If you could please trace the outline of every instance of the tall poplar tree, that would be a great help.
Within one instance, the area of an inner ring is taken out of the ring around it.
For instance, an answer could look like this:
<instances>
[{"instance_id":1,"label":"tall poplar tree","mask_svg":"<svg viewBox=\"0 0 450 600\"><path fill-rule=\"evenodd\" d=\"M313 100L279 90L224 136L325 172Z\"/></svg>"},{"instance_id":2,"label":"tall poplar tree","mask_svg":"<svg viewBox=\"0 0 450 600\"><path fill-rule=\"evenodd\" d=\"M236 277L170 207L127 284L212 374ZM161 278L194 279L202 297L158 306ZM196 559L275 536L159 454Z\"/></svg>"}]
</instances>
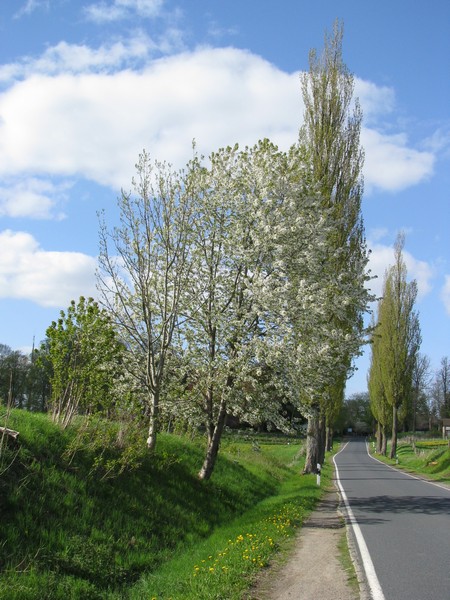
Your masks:
<instances>
[{"instance_id":1,"label":"tall poplar tree","mask_svg":"<svg viewBox=\"0 0 450 600\"><path fill-rule=\"evenodd\" d=\"M413 372L421 342L420 324L418 314L414 308L417 295L417 284L415 280L408 282L406 265L403 258L404 234L400 232L395 243L395 261L386 274L382 299L379 306L377 332L380 337L379 344L372 349L378 353L382 383L386 400L392 412L392 432L390 457L395 458L397 446L398 416L399 409L409 403L413 385Z\"/></svg>"},{"instance_id":2,"label":"tall poplar tree","mask_svg":"<svg viewBox=\"0 0 450 600\"><path fill-rule=\"evenodd\" d=\"M323 457L325 438L321 430L325 425L325 418L329 417L328 428L333 426L332 420L343 400L345 382L351 369L352 358L358 353L363 333L363 314L367 309L370 298L364 287L368 257L361 211L361 202L363 190L362 171L364 156L360 143L360 135L362 116L358 101L353 96L355 80L343 61L342 54L343 27L336 21L332 36L326 36L323 54L319 57L314 49L309 55L309 72L304 74L301 81L304 106L304 124L300 131L300 144L304 147L306 158L322 200L323 209L328 211L334 221L334 227L328 238L329 254L326 267L336 283L327 289L327 318L330 329L353 341L350 345L328 345L333 352L339 351L333 382L320 392L321 401L313 400L307 403L308 429L307 458L304 472L312 472ZM353 298L345 304L345 310L338 309L340 296Z\"/></svg>"},{"instance_id":3,"label":"tall poplar tree","mask_svg":"<svg viewBox=\"0 0 450 600\"><path fill-rule=\"evenodd\" d=\"M368 387L371 412L376 420L377 426L376 436L377 444L376 448L378 453L386 456L387 446L387 429L391 422L391 415L385 394L382 377L381 368L381 357L379 347L381 339L373 321L373 329L371 339L371 358L368 376Z\"/></svg>"}]
</instances>

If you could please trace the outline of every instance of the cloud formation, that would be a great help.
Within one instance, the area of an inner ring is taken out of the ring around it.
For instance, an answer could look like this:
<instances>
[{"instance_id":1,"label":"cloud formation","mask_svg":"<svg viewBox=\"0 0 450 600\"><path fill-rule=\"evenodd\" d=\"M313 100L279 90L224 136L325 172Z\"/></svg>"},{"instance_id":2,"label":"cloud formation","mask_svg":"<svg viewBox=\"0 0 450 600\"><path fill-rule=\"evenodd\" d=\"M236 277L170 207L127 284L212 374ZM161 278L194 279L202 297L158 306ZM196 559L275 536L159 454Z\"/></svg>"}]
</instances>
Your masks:
<instances>
[{"instance_id":1,"label":"cloud formation","mask_svg":"<svg viewBox=\"0 0 450 600\"><path fill-rule=\"evenodd\" d=\"M156 158L168 160L181 167L190 156L191 140L197 138L200 150L207 152L230 143L252 144L262 137L269 137L286 147L295 141L301 112L297 74L288 75L262 59L247 52L230 49L213 50L205 49L153 61L144 71L122 70L113 74L60 74L56 76L33 75L15 84L0 96L0 173L6 175L32 172L70 176L78 174L102 184L117 188L128 185L139 152L145 147Z\"/></svg>"},{"instance_id":2,"label":"cloud formation","mask_svg":"<svg viewBox=\"0 0 450 600\"><path fill-rule=\"evenodd\" d=\"M10 230L0 231L0 298L21 299L30 300L44 307L56 307L67 306L73 298L77 298L81 295L95 295L95 276L96 260L92 257L76 252L51 252L43 250L32 236L25 232L14 232Z\"/></svg>"},{"instance_id":3,"label":"cloud formation","mask_svg":"<svg viewBox=\"0 0 450 600\"><path fill-rule=\"evenodd\" d=\"M0 186L0 217L4 216L15 218L48 219L55 219L60 220L65 216L59 207L60 203L64 202L67 198L67 192L72 185L68 182L64 182L59 184L47 179L40 179L33 177L18 180L4 181Z\"/></svg>"},{"instance_id":4,"label":"cloud formation","mask_svg":"<svg viewBox=\"0 0 450 600\"><path fill-rule=\"evenodd\" d=\"M286 73L255 54L233 48L203 48L151 60L152 51L157 45L144 34L135 38L94 48L62 42L46 50L41 57L1 67L0 77L7 86L0 96L0 172L1 176L40 175L80 176L114 188L127 187L139 152L145 147L155 158L168 160L177 166L182 166L190 156L191 140L196 138L200 150L206 154L219 147L237 142L241 145L250 145L267 136L284 149L296 141L303 111L298 73ZM375 188L394 191L416 184L433 173L434 153L409 147L405 134L387 135L366 126L361 134L366 153L365 179L368 190ZM394 102L392 90L358 80L357 89L364 110L373 123L379 113L391 109ZM115 2L116 8L150 10L154 3Z\"/></svg>"},{"instance_id":5,"label":"cloud formation","mask_svg":"<svg viewBox=\"0 0 450 600\"><path fill-rule=\"evenodd\" d=\"M104 0L89 5L85 7L84 11L87 18L95 23L100 24L132 18L135 16L146 18L154 18L160 14L165 0L112 0L110 3Z\"/></svg>"},{"instance_id":6,"label":"cloud formation","mask_svg":"<svg viewBox=\"0 0 450 600\"><path fill-rule=\"evenodd\" d=\"M27 0L23 6L18 10L14 16L14 18L18 19L24 16L28 16L37 10L42 8L48 10L50 6L49 0Z\"/></svg>"},{"instance_id":7,"label":"cloud formation","mask_svg":"<svg viewBox=\"0 0 450 600\"><path fill-rule=\"evenodd\" d=\"M414 185L432 176L435 159L434 154L428 151L421 151L407 146L406 134L387 135L373 129L363 128L361 135L361 142L365 150L366 157L364 171L366 184L369 192L374 188L395 192Z\"/></svg>"},{"instance_id":8,"label":"cloud formation","mask_svg":"<svg viewBox=\"0 0 450 600\"><path fill-rule=\"evenodd\" d=\"M4 85L14 83L19 80L41 75L45 77L60 76L95 73L102 74L113 73L121 69L133 68L137 69L146 64L154 53L167 52L182 47L181 41L170 46L166 35L162 40L157 41L141 30L136 30L126 39L120 39L106 42L98 47L93 48L85 44L72 44L62 41L55 45L47 48L39 57L26 56L15 62L6 64L0 66L0 82Z\"/></svg>"}]
</instances>

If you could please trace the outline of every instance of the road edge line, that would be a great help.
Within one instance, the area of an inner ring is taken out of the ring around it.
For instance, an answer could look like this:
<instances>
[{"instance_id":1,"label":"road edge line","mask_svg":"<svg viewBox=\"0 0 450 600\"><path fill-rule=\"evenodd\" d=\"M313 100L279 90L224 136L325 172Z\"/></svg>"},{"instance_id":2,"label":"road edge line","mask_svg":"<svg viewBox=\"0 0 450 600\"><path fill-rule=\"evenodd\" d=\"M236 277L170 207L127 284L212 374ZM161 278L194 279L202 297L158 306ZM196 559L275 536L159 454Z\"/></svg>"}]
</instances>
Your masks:
<instances>
[{"instance_id":1,"label":"road edge line","mask_svg":"<svg viewBox=\"0 0 450 600\"><path fill-rule=\"evenodd\" d=\"M362 533L358 523L351 508L347 497L340 480L339 474L339 470L336 463L335 458L338 454L344 450L347 444L345 444L341 450L333 456L333 461L336 473L336 481L339 491L344 502L349 522L352 528L353 533L358 546L360 556L363 566L366 578L373 600L386 600L378 579L372 560Z\"/></svg>"},{"instance_id":2,"label":"road edge line","mask_svg":"<svg viewBox=\"0 0 450 600\"><path fill-rule=\"evenodd\" d=\"M432 481L423 477L418 476L420 475L410 473L394 466L386 463L380 460L376 457L370 453L369 445L369 441L366 440L366 449L367 453L370 458L391 469L397 472L405 475L416 480L424 482L444 490L450 491L450 489L448 486L440 484L439 482Z\"/></svg>"}]
</instances>

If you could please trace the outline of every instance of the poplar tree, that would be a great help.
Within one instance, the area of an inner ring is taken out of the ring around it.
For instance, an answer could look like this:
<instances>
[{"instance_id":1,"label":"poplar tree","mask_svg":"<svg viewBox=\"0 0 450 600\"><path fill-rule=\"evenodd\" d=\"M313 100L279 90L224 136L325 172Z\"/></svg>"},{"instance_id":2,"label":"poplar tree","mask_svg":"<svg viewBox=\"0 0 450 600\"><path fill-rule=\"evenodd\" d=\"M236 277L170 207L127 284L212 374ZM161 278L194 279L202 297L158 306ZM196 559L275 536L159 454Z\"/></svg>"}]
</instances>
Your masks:
<instances>
[{"instance_id":1,"label":"poplar tree","mask_svg":"<svg viewBox=\"0 0 450 600\"><path fill-rule=\"evenodd\" d=\"M390 457L395 458L397 446L398 416L400 408L409 404L412 392L414 367L421 342L420 326L418 314L414 308L417 295L417 284L415 280L407 282L407 271L402 252L404 246L405 236L401 232L397 237L394 247L395 255L394 263L387 271L385 279L382 299L379 304L377 333L380 337L379 344L372 349L377 355L375 360L379 361L382 384L386 401L392 412L392 431Z\"/></svg>"},{"instance_id":2,"label":"poplar tree","mask_svg":"<svg viewBox=\"0 0 450 600\"><path fill-rule=\"evenodd\" d=\"M386 455L387 447L387 429L390 425L391 421L391 415L386 398L383 383L381 369L381 357L379 347L381 338L375 326L375 322L372 321L373 328L371 338L371 357L369 371L367 380L371 411L376 421L377 426L376 437L376 449L379 454ZM377 314L380 314L378 309Z\"/></svg>"},{"instance_id":3,"label":"poplar tree","mask_svg":"<svg viewBox=\"0 0 450 600\"><path fill-rule=\"evenodd\" d=\"M328 416L327 427L331 430L334 416L342 404L346 380L351 370L352 359L358 354L363 335L363 316L371 297L365 289L368 255L361 212L361 202L363 191L362 170L364 154L360 144L360 135L362 116L358 101L353 97L354 79L343 61L342 54L343 27L336 21L332 37L326 36L323 54L319 57L314 49L309 55L309 71L303 75L301 81L304 106L304 124L300 131L300 142L305 150L306 159L321 197L323 209L328 211L334 223L334 227L327 240L329 250L326 266L335 284L328 287L325 299L327 310L326 319L335 336L351 340L350 344L328 343L328 348L335 354L333 362L333 381L321 390L317 390L319 398L311 399L304 404L304 411L308 418L307 455L304 472L313 472L317 462L322 462L326 437L321 432ZM346 307L341 311L339 304Z\"/></svg>"}]
</instances>

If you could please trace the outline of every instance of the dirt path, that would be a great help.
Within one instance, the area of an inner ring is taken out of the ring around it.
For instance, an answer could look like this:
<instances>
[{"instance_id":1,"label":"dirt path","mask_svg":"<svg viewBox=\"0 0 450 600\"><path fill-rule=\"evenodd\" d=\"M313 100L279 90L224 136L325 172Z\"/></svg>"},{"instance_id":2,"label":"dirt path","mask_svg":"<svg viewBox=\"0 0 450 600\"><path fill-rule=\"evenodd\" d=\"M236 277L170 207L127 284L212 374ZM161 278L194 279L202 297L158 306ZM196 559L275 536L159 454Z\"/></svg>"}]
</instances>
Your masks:
<instances>
[{"instance_id":1,"label":"dirt path","mask_svg":"<svg viewBox=\"0 0 450 600\"><path fill-rule=\"evenodd\" d=\"M338 544L346 532L345 522L338 510L339 500L337 492L331 491L326 494L316 510L303 525L295 541L294 549L283 564L276 565L268 569L248 596L248 600L359 600L361 597L356 585L350 586L348 574L339 560Z\"/></svg>"}]
</instances>

